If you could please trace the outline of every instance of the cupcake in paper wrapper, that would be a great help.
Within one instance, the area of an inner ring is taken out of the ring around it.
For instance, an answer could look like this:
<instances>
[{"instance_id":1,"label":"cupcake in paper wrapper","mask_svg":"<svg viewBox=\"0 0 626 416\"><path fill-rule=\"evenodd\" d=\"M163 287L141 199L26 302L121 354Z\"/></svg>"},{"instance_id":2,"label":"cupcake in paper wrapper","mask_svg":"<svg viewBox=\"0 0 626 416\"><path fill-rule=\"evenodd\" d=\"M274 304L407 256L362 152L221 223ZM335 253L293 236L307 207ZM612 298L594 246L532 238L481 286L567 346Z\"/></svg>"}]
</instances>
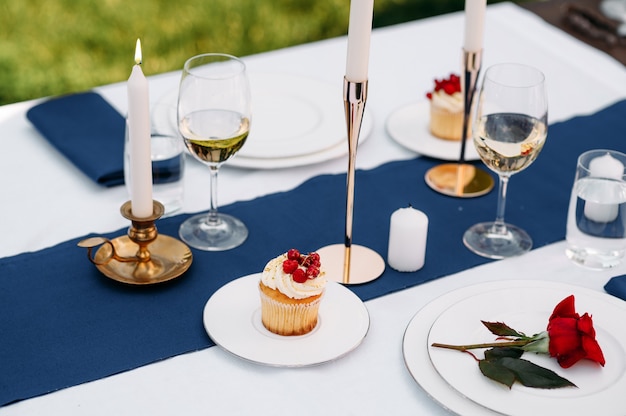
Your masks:
<instances>
[{"instance_id":1,"label":"cupcake in paper wrapper","mask_svg":"<svg viewBox=\"0 0 626 416\"><path fill-rule=\"evenodd\" d=\"M321 268L319 256L316 252L301 256L298 250L293 249L269 261L263 271L259 284L262 320L264 327L275 334L287 336L303 335L312 331L317 326L319 308L326 284L325 273Z\"/></svg>"},{"instance_id":2,"label":"cupcake in paper wrapper","mask_svg":"<svg viewBox=\"0 0 626 416\"><path fill-rule=\"evenodd\" d=\"M436 137L447 140L460 141L462 137L464 109L463 97L461 89L460 77L455 74L451 74L448 78L440 79L435 79L435 86L433 91L427 93L426 95L430 103L430 132Z\"/></svg>"}]
</instances>

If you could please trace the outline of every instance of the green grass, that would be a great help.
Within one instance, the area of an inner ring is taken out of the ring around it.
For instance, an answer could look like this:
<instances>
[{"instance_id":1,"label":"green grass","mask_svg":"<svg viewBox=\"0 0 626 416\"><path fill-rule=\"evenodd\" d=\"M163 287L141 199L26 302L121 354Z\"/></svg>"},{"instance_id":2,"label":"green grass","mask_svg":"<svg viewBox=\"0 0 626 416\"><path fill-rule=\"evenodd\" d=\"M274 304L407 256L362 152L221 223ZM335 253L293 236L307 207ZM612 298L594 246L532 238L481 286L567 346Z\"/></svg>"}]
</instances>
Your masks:
<instances>
[{"instance_id":1,"label":"green grass","mask_svg":"<svg viewBox=\"0 0 626 416\"><path fill-rule=\"evenodd\" d=\"M135 40L140 37L145 60L144 71L148 74L161 73L181 68L186 58L202 52L219 51L241 56L342 35L347 31L350 0L1 0L0 8L0 105L34 98L82 91L96 86L126 80L133 62ZM374 26L378 27L463 9L465 0L375 0Z\"/></svg>"}]
</instances>

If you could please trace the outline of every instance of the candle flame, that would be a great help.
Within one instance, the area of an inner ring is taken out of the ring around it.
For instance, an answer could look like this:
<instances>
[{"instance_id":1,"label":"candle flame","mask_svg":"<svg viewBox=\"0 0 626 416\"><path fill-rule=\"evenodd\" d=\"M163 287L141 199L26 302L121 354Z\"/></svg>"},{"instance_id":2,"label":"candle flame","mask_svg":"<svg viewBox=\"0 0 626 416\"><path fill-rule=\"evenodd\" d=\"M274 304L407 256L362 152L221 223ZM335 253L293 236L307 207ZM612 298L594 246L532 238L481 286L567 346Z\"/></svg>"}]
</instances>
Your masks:
<instances>
[{"instance_id":1,"label":"candle flame","mask_svg":"<svg viewBox=\"0 0 626 416\"><path fill-rule=\"evenodd\" d=\"M138 38L136 42L135 59L135 61L137 65L141 65L142 63L142 56L140 39Z\"/></svg>"}]
</instances>

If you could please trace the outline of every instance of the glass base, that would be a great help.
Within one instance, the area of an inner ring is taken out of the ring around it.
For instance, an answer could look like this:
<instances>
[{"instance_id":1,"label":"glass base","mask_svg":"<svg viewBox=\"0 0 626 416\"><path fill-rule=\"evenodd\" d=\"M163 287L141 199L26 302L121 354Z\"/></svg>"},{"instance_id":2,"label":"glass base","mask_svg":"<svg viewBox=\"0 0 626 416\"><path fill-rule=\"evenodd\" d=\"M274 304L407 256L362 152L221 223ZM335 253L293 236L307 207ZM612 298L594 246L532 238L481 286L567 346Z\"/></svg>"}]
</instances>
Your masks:
<instances>
[{"instance_id":1,"label":"glass base","mask_svg":"<svg viewBox=\"0 0 626 416\"><path fill-rule=\"evenodd\" d=\"M208 251L225 251L236 247L242 244L246 239L248 235L248 231L245 225L238 219L226 214L218 213L218 221L215 225L208 222L208 213L193 216L182 223L179 229L179 235L182 240L190 246L197 249Z\"/></svg>"},{"instance_id":2,"label":"glass base","mask_svg":"<svg viewBox=\"0 0 626 416\"><path fill-rule=\"evenodd\" d=\"M466 247L476 254L487 258L496 259L500 259L517 256L528 252L532 246L532 240L528 234L523 230L513 225L505 224L506 228L502 234L495 231L493 222L486 222L477 224L468 229L463 236L463 241Z\"/></svg>"},{"instance_id":3,"label":"glass base","mask_svg":"<svg viewBox=\"0 0 626 416\"><path fill-rule=\"evenodd\" d=\"M567 257L573 261L576 264L585 268L595 270L601 270L608 269L619 266L623 259L625 254L623 250L616 250L603 252L598 250L579 248L572 246L568 246L565 252Z\"/></svg>"}]
</instances>

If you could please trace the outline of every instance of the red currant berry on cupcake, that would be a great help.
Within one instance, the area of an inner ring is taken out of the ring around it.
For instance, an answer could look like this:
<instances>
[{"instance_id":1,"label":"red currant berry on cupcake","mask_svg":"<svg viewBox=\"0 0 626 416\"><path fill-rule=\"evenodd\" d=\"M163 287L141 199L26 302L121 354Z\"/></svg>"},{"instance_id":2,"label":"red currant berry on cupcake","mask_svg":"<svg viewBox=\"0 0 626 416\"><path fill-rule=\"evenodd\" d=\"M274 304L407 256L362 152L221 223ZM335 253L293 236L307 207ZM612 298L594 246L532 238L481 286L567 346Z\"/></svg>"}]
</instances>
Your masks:
<instances>
[{"instance_id":1,"label":"red currant berry on cupcake","mask_svg":"<svg viewBox=\"0 0 626 416\"><path fill-rule=\"evenodd\" d=\"M289 260L294 260L298 261L300 258L300 252L296 249L291 249L287 252L287 256Z\"/></svg>"},{"instance_id":2,"label":"red currant berry on cupcake","mask_svg":"<svg viewBox=\"0 0 626 416\"><path fill-rule=\"evenodd\" d=\"M312 279L318 276L320 272L320 268L314 265L312 265L308 267L305 273L306 273L307 278Z\"/></svg>"},{"instance_id":3,"label":"red currant berry on cupcake","mask_svg":"<svg viewBox=\"0 0 626 416\"><path fill-rule=\"evenodd\" d=\"M302 269L298 268L293 272L292 276L293 280L298 283L303 283L307 281L307 277L305 271Z\"/></svg>"},{"instance_id":4,"label":"red currant berry on cupcake","mask_svg":"<svg viewBox=\"0 0 626 416\"><path fill-rule=\"evenodd\" d=\"M309 256L311 259L311 264L315 266L320 267L321 263L319 254L315 252L311 253L310 252Z\"/></svg>"},{"instance_id":5,"label":"red currant berry on cupcake","mask_svg":"<svg viewBox=\"0 0 626 416\"><path fill-rule=\"evenodd\" d=\"M290 274L294 272L298 267L298 262L295 260L291 260L289 259L284 261L282 266L284 273Z\"/></svg>"}]
</instances>

